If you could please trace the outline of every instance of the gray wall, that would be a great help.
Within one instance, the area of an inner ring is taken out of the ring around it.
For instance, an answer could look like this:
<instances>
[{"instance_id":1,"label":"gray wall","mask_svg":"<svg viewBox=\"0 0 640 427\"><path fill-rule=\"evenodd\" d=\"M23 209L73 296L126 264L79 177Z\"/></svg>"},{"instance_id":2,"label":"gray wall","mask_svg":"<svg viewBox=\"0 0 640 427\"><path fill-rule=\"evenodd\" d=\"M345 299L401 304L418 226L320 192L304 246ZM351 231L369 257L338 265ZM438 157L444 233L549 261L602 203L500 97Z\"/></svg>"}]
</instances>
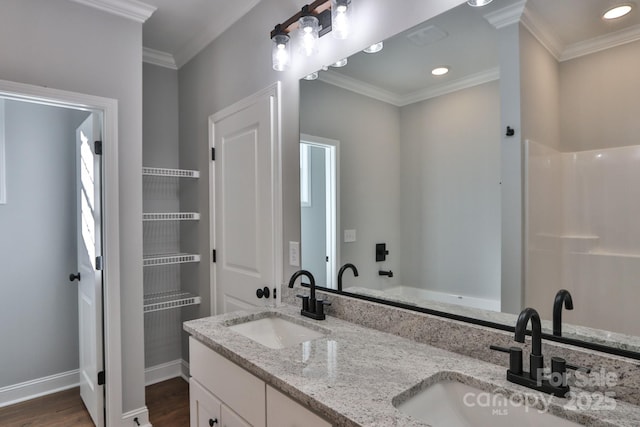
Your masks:
<instances>
[{"instance_id":1,"label":"gray wall","mask_svg":"<svg viewBox=\"0 0 640 427\"><path fill-rule=\"evenodd\" d=\"M356 242L340 243L340 265L349 262L358 266L359 278L346 277L344 286L365 286L369 288L382 289L401 282L401 272L398 268L401 261L400 224L400 111L398 107L316 80L309 82L304 80L301 84L300 107L300 129L302 133L340 141L340 232L341 242L344 229L356 229ZM380 264L375 262L375 244L386 242L390 253L386 261ZM394 271L394 278L378 276L378 268Z\"/></svg>"},{"instance_id":2,"label":"gray wall","mask_svg":"<svg viewBox=\"0 0 640 427\"><path fill-rule=\"evenodd\" d=\"M498 81L494 81L404 107L400 109L401 220L403 254L401 268L404 285L413 286L419 284L426 289L496 300L500 299L501 234L500 209L500 98Z\"/></svg>"},{"instance_id":3,"label":"gray wall","mask_svg":"<svg viewBox=\"0 0 640 427\"><path fill-rule=\"evenodd\" d=\"M188 63L179 70L180 124L180 159L182 167L197 168L204 172L209 170L207 118L212 114L280 80L282 84L282 175L284 230L283 242L300 240L299 168L298 79L305 75L337 60L350 55L366 46L404 30L463 2L462 0L436 0L428 2L421 0L405 0L402 8L387 0L371 0L359 3L355 21L356 33L349 40L337 42L331 36L320 38L320 55L304 60L296 56L293 68L287 72L276 72L271 69L271 43L268 34L275 24L288 18L306 3L301 0L262 0L258 5ZM206 219L209 215L209 184L207 179L200 179L198 195L194 194L191 201L199 204L199 210ZM200 288L203 295L209 290L210 263L200 263ZM288 248L284 247L283 254L285 260L284 281L297 268L288 265ZM200 253L209 254L209 239L200 238ZM209 224L202 220L200 236L209 236Z\"/></svg>"},{"instance_id":4,"label":"gray wall","mask_svg":"<svg viewBox=\"0 0 640 427\"><path fill-rule=\"evenodd\" d=\"M68 281L68 275L77 270L76 227L76 168L75 129L89 113L17 101L5 101L7 171L8 203L0 206L0 308L0 341L2 345L0 368L0 388L34 379L78 369L78 314L77 285Z\"/></svg>"},{"instance_id":5,"label":"gray wall","mask_svg":"<svg viewBox=\"0 0 640 427\"><path fill-rule=\"evenodd\" d=\"M638 145L640 132L640 104L638 97L640 90L640 80L637 75L640 68L640 40L561 63L560 68L560 77L561 151L578 151L632 145Z\"/></svg>"},{"instance_id":6,"label":"gray wall","mask_svg":"<svg viewBox=\"0 0 640 427\"><path fill-rule=\"evenodd\" d=\"M142 283L142 182L141 178L142 154L142 31L141 24L66 0L2 0L0 9L0 79L49 87L111 98L118 100L119 176L120 184L120 220L121 311L122 339L123 411L127 412L144 406Z\"/></svg>"}]
</instances>

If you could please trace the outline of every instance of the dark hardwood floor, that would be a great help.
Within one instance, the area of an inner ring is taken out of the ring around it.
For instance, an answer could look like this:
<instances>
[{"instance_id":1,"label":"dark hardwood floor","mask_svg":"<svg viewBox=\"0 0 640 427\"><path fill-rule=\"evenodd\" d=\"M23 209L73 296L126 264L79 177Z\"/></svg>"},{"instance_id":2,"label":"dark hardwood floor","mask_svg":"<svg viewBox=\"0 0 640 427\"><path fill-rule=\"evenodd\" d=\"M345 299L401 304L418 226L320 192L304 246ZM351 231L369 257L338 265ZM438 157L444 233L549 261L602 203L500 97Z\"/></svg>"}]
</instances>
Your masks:
<instances>
[{"instance_id":1,"label":"dark hardwood floor","mask_svg":"<svg viewBox=\"0 0 640 427\"><path fill-rule=\"evenodd\" d=\"M79 395L79 388L69 390L42 397L3 408L0 408L0 427L33 427L37 426L58 427L89 427L93 425L89 415L85 409ZM146 387L146 404L149 411L150 421L154 427L180 427L189 425L189 406L188 383L181 378L176 378Z\"/></svg>"}]
</instances>

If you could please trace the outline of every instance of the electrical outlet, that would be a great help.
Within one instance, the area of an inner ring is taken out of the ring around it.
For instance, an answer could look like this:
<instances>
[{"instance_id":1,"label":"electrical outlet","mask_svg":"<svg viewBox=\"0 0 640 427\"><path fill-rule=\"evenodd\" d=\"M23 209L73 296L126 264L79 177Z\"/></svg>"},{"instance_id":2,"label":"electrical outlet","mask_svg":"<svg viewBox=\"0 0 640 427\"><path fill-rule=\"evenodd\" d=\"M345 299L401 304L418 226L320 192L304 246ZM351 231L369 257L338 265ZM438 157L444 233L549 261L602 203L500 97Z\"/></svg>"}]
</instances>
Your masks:
<instances>
[{"instance_id":1,"label":"electrical outlet","mask_svg":"<svg viewBox=\"0 0 640 427\"><path fill-rule=\"evenodd\" d=\"M355 242L356 240L356 230L354 229L348 229L344 230L344 242L346 243L351 242Z\"/></svg>"},{"instance_id":2,"label":"electrical outlet","mask_svg":"<svg viewBox=\"0 0 640 427\"><path fill-rule=\"evenodd\" d=\"M289 264L292 266L296 266L296 267L300 266L300 249L299 242L290 241L289 244Z\"/></svg>"}]
</instances>

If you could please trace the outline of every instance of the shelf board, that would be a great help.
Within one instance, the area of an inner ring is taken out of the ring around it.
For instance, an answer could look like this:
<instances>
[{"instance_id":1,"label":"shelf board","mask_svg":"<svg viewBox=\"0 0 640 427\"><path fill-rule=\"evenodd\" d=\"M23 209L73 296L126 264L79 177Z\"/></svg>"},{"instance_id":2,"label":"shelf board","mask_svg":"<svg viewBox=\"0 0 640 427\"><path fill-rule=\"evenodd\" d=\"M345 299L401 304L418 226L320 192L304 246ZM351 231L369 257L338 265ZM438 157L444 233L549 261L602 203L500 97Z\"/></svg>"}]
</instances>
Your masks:
<instances>
[{"instance_id":1,"label":"shelf board","mask_svg":"<svg viewBox=\"0 0 640 427\"><path fill-rule=\"evenodd\" d=\"M143 213L143 221L173 221L196 220L200 220L200 214L195 212L175 212L173 213Z\"/></svg>"},{"instance_id":2,"label":"shelf board","mask_svg":"<svg viewBox=\"0 0 640 427\"><path fill-rule=\"evenodd\" d=\"M200 262L200 254L176 253L178 254L168 254L148 255L143 257L143 267L153 266L175 264L189 263Z\"/></svg>"},{"instance_id":3,"label":"shelf board","mask_svg":"<svg viewBox=\"0 0 640 427\"><path fill-rule=\"evenodd\" d=\"M182 307L193 305L201 304L201 297L187 292L173 291L174 292L169 292L145 295L144 298L143 312L145 313Z\"/></svg>"},{"instance_id":4,"label":"shelf board","mask_svg":"<svg viewBox=\"0 0 640 427\"><path fill-rule=\"evenodd\" d=\"M200 174L199 171L194 170L180 169L159 168L147 167L143 167L142 172L143 176L160 176L164 177L191 178L199 178Z\"/></svg>"}]
</instances>

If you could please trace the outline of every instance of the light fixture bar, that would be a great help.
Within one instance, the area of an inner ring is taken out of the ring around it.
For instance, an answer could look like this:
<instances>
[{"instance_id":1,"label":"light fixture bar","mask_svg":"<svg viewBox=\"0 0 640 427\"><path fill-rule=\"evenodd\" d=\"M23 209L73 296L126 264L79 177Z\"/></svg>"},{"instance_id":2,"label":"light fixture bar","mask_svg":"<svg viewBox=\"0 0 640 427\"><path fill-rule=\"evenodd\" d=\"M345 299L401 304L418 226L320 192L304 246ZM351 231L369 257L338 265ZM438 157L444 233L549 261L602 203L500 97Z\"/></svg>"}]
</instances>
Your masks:
<instances>
[{"instance_id":1,"label":"light fixture bar","mask_svg":"<svg viewBox=\"0 0 640 427\"><path fill-rule=\"evenodd\" d=\"M303 7L316 16L320 22L321 28L319 34L320 37L331 31L331 0L314 0L313 2ZM298 21L304 14L301 10L279 25L282 31L289 33L298 28ZM270 32L270 38L273 38L277 32L275 28Z\"/></svg>"}]
</instances>

